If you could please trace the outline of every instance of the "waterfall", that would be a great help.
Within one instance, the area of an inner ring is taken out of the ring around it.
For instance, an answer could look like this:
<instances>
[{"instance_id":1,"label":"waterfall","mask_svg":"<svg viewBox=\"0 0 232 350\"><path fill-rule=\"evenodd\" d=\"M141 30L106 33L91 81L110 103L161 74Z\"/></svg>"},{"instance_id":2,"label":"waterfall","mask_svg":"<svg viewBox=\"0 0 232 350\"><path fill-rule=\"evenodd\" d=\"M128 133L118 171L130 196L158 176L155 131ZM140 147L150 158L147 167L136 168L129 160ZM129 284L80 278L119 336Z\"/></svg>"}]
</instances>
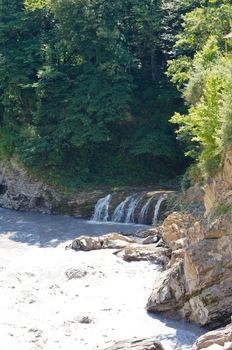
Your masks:
<instances>
[{"instance_id":1,"label":"waterfall","mask_svg":"<svg viewBox=\"0 0 232 350\"><path fill-rule=\"evenodd\" d=\"M149 209L151 203L153 199L153 197L152 197L149 199L148 200L142 208L139 216L139 223L141 224L145 223L147 213Z\"/></svg>"},{"instance_id":2,"label":"waterfall","mask_svg":"<svg viewBox=\"0 0 232 350\"><path fill-rule=\"evenodd\" d=\"M133 223L137 222L140 224L146 224L151 219L147 217L150 217L151 206L157 197L151 197L147 199L145 204L143 200L143 206L139 205L140 201L144 198L144 193L142 194L135 194L128 196L120 203L116 207L113 213L111 218L109 212L109 208L112 198L112 194L109 194L103 198L99 199L96 203L94 213L91 219L93 221L105 222L110 221L118 223ZM168 196L164 194L159 197L154 209L154 211L152 223L153 225L157 224L161 204ZM157 194L154 195L157 196Z\"/></svg>"},{"instance_id":3,"label":"waterfall","mask_svg":"<svg viewBox=\"0 0 232 350\"><path fill-rule=\"evenodd\" d=\"M128 196L127 198L116 207L112 216L112 221L115 222L123 222L123 220L126 215L126 208L128 203L131 199L134 196Z\"/></svg>"},{"instance_id":4,"label":"waterfall","mask_svg":"<svg viewBox=\"0 0 232 350\"><path fill-rule=\"evenodd\" d=\"M99 199L97 203L96 204L93 216L91 220L94 221L99 221L104 222L108 221L109 217L109 207L112 197L112 195L110 194L105 197L100 199Z\"/></svg>"},{"instance_id":5,"label":"waterfall","mask_svg":"<svg viewBox=\"0 0 232 350\"><path fill-rule=\"evenodd\" d=\"M130 222L134 223L134 213L137 206L140 200L140 197L138 195L134 195L132 196L131 197L131 198L129 202L127 213L125 220L125 223L130 223Z\"/></svg>"},{"instance_id":6,"label":"waterfall","mask_svg":"<svg viewBox=\"0 0 232 350\"><path fill-rule=\"evenodd\" d=\"M155 207L154 214L152 222L153 225L156 225L157 224L160 208L160 207L162 203L167 197L168 196L164 195L160 197L157 202Z\"/></svg>"}]
</instances>

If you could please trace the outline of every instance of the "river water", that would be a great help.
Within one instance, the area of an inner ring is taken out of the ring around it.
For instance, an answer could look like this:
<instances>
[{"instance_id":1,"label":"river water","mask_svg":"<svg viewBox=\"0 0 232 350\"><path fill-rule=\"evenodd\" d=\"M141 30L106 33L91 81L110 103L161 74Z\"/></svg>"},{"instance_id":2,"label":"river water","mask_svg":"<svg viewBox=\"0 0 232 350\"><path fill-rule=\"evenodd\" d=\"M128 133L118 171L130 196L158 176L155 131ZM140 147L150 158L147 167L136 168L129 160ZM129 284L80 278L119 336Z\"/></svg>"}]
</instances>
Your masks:
<instances>
[{"instance_id":1,"label":"river water","mask_svg":"<svg viewBox=\"0 0 232 350\"><path fill-rule=\"evenodd\" d=\"M99 224L63 216L54 216L17 212L4 209L0 209L0 335L1 349L8 350L102 350L111 345L116 341L136 337L157 337L168 350L175 348L185 349L190 347L197 337L203 333L201 329L186 323L167 320L159 316L148 315L144 309L155 279L159 277L160 270L158 266L147 262L138 262L128 263L115 256L110 250L105 250L89 252L76 252L64 249L67 242L81 234L98 235L109 232L134 232L140 226L107 223Z\"/></svg>"}]
</instances>

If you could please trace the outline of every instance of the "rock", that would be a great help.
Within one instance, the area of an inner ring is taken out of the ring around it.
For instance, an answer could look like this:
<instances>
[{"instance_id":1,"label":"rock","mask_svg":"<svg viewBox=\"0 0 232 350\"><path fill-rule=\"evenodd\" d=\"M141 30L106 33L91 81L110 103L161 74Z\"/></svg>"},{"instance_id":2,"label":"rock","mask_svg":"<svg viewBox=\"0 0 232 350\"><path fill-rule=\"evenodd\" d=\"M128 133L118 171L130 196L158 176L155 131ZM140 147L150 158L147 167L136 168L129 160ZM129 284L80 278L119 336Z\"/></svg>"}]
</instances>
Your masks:
<instances>
[{"instance_id":1,"label":"rock","mask_svg":"<svg viewBox=\"0 0 232 350\"><path fill-rule=\"evenodd\" d=\"M151 235L146 238L142 240L142 244L150 244L157 243L160 239L160 235L156 234L155 235Z\"/></svg>"},{"instance_id":2,"label":"rock","mask_svg":"<svg viewBox=\"0 0 232 350\"><path fill-rule=\"evenodd\" d=\"M191 350L199 350L206 349L210 350L211 346L216 345L220 346L222 350L228 350L232 348L232 325L230 325L222 329L221 327L221 329L209 332L200 337L193 346Z\"/></svg>"},{"instance_id":3,"label":"rock","mask_svg":"<svg viewBox=\"0 0 232 350\"><path fill-rule=\"evenodd\" d=\"M77 279L85 277L87 275L87 271L85 270L78 269L74 268L72 268L67 270L66 269L65 274L68 279L69 280L73 279Z\"/></svg>"},{"instance_id":4,"label":"rock","mask_svg":"<svg viewBox=\"0 0 232 350\"><path fill-rule=\"evenodd\" d=\"M184 318L200 325L208 325L211 327L217 327L225 324L229 322L232 311L232 275L231 271L232 267L232 235L227 235L222 237L211 239L207 238L187 246L178 240L172 247L173 248L172 255L166 271L162 272L158 281L155 285L147 305L149 311L159 312L164 311L169 314Z\"/></svg>"},{"instance_id":5,"label":"rock","mask_svg":"<svg viewBox=\"0 0 232 350\"><path fill-rule=\"evenodd\" d=\"M117 233L110 233L99 237L81 236L77 238L72 242L71 247L73 249L77 251L80 250L84 251L88 251L102 249L118 249L126 247L128 244L135 243L135 241L127 237Z\"/></svg>"},{"instance_id":6,"label":"rock","mask_svg":"<svg viewBox=\"0 0 232 350\"><path fill-rule=\"evenodd\" d=\"M161 343L154 339L151 339L135 338L133 339L121 341L116 342L115 344L104 350L124 350L128 349L135 350L164 350L162 345L161 344Z\"/></svg>"},{"instance_id":7,"label":"rock","mask_svg":"<svg viewBox=\"0 0 232 350\"><path fill-rule=\"evenodd\" d=\"M160 230L161 226L154 226L149 228L148 228L137 231L134 235L139 238L145 238L154 236L158 236L157 237L161 235L161 231Z\"/></svg>"},{"instance_id":8,"label":"rock","mask_svg":"<svg viewBox=\"0 0 232 350\"><path fill-rule=\"evenodd\" d=\"M111 233L104 235L99 238L102 246L102 248L109 249L118 249L126 247L129 244L134 243L136 242L132 239L121 234L117 233Z\"/></svg>"},{"instance_id":9,"label":"rock","mask_svg":"<svg viewBox=\"0 0 232 350\"><path fill-rule=\"evenodd\" d=\"M147 312L165 312L166 315L175 317L178 316L177 310L184 305L185 298L186 292L186 285L183 272L183 262L181 261L176 263L170 268L162 273L153 288L152 293L147 303L146 308ZM179 316L180 319L180 313Z\"/></svg>"},{"instance_id":10,"label":"rock","mask_svg":"<svg viewBox=\"0 0 232 350\"><path fill-rule=\"evenodd\" d=\"M128 262L137 261L150 261L157 264L162 264L160 265L165 266L169 261L170 254L170 250L163 248L158 248L154 245L145 246L137 245L131 245L127 247L114 253L115 254L119 257Z\"/></svg>"},{"instance_id":11,"label":"rock","mask_svg":"<svg viewBox=\"0 0 232 350\"><path fill-rule=\"evenodd\" d=\"M165 219L163 224L162 227L162 236L163 240L167 243L170 243L182 238L186 237L186 233L191 224L193 220L193 219L190 214L186 214L175 212L174 212Z\"/></svg>"},{"instance_id":12,"label":"rock","mask_svg":"<svg viewBox=\"0 0 232 350\"><path fill-rule=\"evenodd\" d=\"M178 215L174 214L174 227L173 224L173 215L169 218L165 220L165 228L166 238L172 250L171 258L169 262L166 266L166 271L162 272L159 279L156 283L148 302L147 307L148 311L163 312L177 318L183 318L203 326L207 325L213 328L229 323L232 312L232 250L231 213L219 217L213 221L194 222L191 216L180 214ZM170 229L167 228L167 222L170 222ZM184 220L191 220L184 224Z\"/></svg>"},{"instance_id":13,"label":"rock","mask_svg":"<svg viewBox=\"0 0 232 350\"><path fill-rule=\"evenodd\" d=\"M26 170L20 165L13 160L9 161L0 161L0 206L11 209L29 211L35 211L45 213L50 213L56 210L61 204L62 200L62 196L60 195L49 186L43 184L40 180L33 178L28 175Z\"/></svg>"},{"instance_id":14,"label":"rock","mask_svg":"<svg viewBox=\"0 0 232 350\"><path fill-rule=\"evenodd\" d=\"M102 249L102 245L100 240L99 237L80 236L73 241L71 247L72 249L77 251L80 250L85 251L89 251L93 250Z\"/></svg>"},{"instance_id":15,"label":"rock","mask_svg":"<svg viewBox=\"0 0 232 350\"><path fill-rule=\"evenodd\" d=\"M83 316L79 318L78 321L79 323L84 324L89 324L93 322L93 318L92 320L89 316Z\"/></svg>"}]
</instances>

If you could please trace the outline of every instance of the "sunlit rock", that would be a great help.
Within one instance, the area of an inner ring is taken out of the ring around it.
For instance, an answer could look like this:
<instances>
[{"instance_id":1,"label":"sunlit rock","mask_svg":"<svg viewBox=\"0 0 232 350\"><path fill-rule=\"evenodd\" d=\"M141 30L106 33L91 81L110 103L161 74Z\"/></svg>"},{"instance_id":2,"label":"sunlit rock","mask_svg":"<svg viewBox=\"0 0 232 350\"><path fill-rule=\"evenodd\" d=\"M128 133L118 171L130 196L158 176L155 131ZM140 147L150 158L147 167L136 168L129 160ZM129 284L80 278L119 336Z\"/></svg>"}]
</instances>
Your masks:
<instances>
[{"instance_id":1,"label":"sunlit rock","mask_svg":"<svg viewBox=\"0 0 232 350\"><path fill-rule=\"evenodd\" d=\"M162 345L157 340L151 339L147 339L135 338L130 340L120 341L116 342L115 344L104 350L123 350L127 349L136 350L164 350Z\"/></svg>"}]
</instances>

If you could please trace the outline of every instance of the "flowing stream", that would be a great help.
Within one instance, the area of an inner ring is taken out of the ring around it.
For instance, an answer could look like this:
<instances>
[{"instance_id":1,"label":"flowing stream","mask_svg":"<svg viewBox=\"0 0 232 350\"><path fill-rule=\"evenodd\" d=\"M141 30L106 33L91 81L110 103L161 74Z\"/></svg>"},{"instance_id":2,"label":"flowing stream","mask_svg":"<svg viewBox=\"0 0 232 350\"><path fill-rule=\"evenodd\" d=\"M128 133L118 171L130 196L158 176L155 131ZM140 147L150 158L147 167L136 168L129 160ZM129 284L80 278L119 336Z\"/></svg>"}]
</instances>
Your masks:
<instances>
[{"instance_id":1,"label":"flowing stream","mask_svg":"<svg viewBox=\"0 0 232 350\"><path fill-rule=\"evenodd\" d=\"M188 348L203 331L197 327L182 322L170 321L156 315L152 316L147 314L144 307L151 291L153 283L160 273L159 266L145 262L127 263L117 257L109 250L103 250L88 252L76 252L64 249L66 243L81 234L98 235L112 231L133 232L141 226L106 223L98 224L63 216L54 216L16 212L0 208L0 330L1 348L8 350L103 350L111 345L116 341L140 336L145 337L155 336L160 339L166 349L178 348L183 349Z\"/></svg>"}]
</instances>

